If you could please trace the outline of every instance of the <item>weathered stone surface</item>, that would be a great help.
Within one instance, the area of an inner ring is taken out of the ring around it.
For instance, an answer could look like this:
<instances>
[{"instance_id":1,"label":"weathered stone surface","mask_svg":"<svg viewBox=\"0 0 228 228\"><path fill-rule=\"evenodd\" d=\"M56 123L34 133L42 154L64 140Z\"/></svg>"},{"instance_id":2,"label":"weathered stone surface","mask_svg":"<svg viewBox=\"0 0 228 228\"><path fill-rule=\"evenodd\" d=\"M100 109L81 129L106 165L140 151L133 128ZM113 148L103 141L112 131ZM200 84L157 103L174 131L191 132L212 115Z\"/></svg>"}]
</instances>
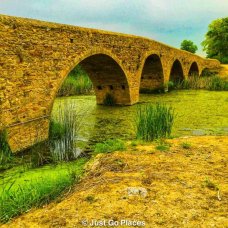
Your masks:
<instances>
[{"instance_id":1,"label":"weathered stone surface","mask_svg":"<svg viewBox=\"0 0 228 228\"><path fill-rule=\"evenodd\" d=\"M15 17L0 15L0 129L8 128L10 146L15 151L22 149L34 143L37 119L45 119L45 123L42 127L43 136L38 136L42 139L46 138L48 134L48 120L56 94L62 83L69 73L76 65L80 63L88 73L92 81L94 86L98 104L102 104L107 93L111 93L118 104L131 105L138 101L140 84L142 88L156 89L169 81L170 77L175 79L177 72L182 78L186 78L193 71L197 71L200 75L204 68L213 69L219 67L220 63L216 60L207 60L193 54L173 48L155 41L141 37L78 27Z\"/></svg>"},{"instance_id":2,"label":"weathered stone surface","mask_svg":"<svg viewBox=\"0 0 228 228\"><path fill-rule=\"evenodd\" d=\"M128 187L126 190L129 196L137 196L146 197L147 195L147 190L145 188L141 187Z\"/></svg>"}]
</instances>

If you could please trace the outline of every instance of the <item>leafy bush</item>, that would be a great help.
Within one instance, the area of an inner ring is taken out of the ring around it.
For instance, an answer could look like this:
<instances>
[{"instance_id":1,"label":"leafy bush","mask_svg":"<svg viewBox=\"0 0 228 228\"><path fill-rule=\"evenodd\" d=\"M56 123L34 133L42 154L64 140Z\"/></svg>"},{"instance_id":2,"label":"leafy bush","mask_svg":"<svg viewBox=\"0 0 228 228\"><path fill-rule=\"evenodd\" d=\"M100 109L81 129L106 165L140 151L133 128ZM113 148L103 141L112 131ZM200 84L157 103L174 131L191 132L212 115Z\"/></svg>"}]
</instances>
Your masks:
<instances>
[{"instance_id":1,"label":"leafy bush","mask_svg":"<svg viewBox=\"0 0 228 228\"><path fill-rule=\"evenodd\" d=\"M164 137L169 137L171 133L171 130L173 125L174 117L174 113L172 108L170 107L166 107L165 105L157 103L156 105L149 104L144 106L138 106L138 108L136 114L136 137L143 140L148 141L152 141L152 140Z\"/></svg>"}]
</instances>

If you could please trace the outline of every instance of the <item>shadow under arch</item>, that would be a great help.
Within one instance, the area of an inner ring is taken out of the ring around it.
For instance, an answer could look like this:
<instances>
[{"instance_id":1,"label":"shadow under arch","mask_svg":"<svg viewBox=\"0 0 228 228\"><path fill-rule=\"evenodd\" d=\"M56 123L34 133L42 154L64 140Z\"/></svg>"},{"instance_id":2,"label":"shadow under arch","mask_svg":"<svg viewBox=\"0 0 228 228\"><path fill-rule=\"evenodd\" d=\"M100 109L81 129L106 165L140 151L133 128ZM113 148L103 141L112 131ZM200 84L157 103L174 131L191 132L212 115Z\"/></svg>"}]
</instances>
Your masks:
<instances>
[{"instance_id":1,"label":"shadow under arch","mask_svg":"<svg viewBox=\"0 0 228 228\"><path fill-rule=\"evenodd\" d=\"M206 67L204 68L203 69L200 75L200 76L205 77L212 76L216 74L208 68Z\"/></svg>"},{"instance_id":2,"label":"shadow under arch","mask_svg":"<svg viewBox=\"0 0 228 228\"><path fill-rule=\"evenodd\" d=\"M146 59L143 66L141 74L140 89L139 93L146 93L154 91L162 90L164 87L164 76L162 63L160 58L159 55L155 54L150 54Z\"/></svg>"},{"instance_id":3,"label":"shadow under arch","mask_svg":"<svg viewBox=\"0 0 228 228\"><path fill-rule=\"evenodd\" d=\"M69 74L76 66L80 64L87 73L89 77L93 84L97 102L97 104L104 104L104 99L107 93L113 95L116 104L125 105L131 105L130 92L129 85L127 75L121 63L116 56L109 51L103 49L99 49L95 48L97 49L90 50L83 54L77 57L70 66L68 65L66 69L59 72L60 80L58 84L54 89L49 108L49 114L53 110L54 101L57 96L57 94L63 83Z\"/></svg>"},{"instance_id":4,"label":"shadow under arch","mask_svg":"<svg viewBox=\"0 0 228 228\"><path fill-rule=\"evenodd\" d=\"M173 63L172 68L171 66L169 81L171 81L175 83L175 82L179 82L184 80L184 76L183 69L181 63L177 58Z\"/></svg>"},{"instance_id":5,"label":"shadow under arch","mask_svg":"<svg viewBox=\"0 0 228 228\"><path fill-rule=\"evenodd\" d=\"M195 62L193 62L190 67L188 74L188 76L199 76L199 68L197 63Z\"/></svg>"}]
</instances>

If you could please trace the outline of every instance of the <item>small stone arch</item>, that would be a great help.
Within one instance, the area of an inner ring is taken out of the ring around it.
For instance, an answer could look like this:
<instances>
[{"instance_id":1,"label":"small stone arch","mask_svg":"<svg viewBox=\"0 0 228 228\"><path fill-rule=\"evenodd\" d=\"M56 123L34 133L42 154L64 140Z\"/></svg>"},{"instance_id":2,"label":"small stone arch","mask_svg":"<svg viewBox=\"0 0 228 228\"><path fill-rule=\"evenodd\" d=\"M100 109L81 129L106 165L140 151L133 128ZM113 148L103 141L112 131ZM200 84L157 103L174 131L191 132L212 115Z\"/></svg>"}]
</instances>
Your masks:
<instances>
[{"instance_id":1,"label":"small stone arch","mask_svg":"<svg viewBox=\"0 0 228 228\"><path fill-rule=\"evenodd\" d=\"M181 62L177 59L173 62L170 72L169 81L176 82L183 81L184 79L184 73L183 68Z\"/></svg>"},{"instance_id":2,"label":"small stone arch","mask_svg":"<svg viewBox=\"0 0 228 228\"><path fill-rule=\"evenodd\" d=\"M188 76L199 76L199 68L197 62L193 62L190 67L189 69Z\"/></svg>"},{"instance_id":3,"label":"small stone arch","mask_svg":"<svg viewBox=\"0 0 228 228\"><path fill-rule=\"evenodd\" d=\"M153 91L160 90L164 88L164 75L162 62L160 57L158 54L152 53L146 57L142 66L141 72L140 85L140 91L141 93L145 93Z\"/></svg>"}]
</instances>

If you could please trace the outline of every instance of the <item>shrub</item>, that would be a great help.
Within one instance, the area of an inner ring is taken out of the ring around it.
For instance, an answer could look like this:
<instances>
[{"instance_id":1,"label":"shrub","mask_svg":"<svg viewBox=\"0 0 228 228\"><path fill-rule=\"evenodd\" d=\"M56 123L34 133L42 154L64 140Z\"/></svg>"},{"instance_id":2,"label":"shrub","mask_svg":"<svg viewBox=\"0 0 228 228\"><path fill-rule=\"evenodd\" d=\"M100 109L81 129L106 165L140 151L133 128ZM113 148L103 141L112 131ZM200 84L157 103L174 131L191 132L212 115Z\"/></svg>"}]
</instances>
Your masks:
<instances>
[{"instance_id":1,"label":"shrub","mask_svg":"<svg viewBox=\"0 0 228 228\"><path fill-rule=\"evenodd\" d=\"M209 90L220 91L228 91L228 81L227 81L224 79L217 76L213 76L215 77L211 77L210 80L209 85L208 83L208 88Z\"/></svg>"},{"instance_id":2,"label":"shrub","mask_svg":"<svg viewBox=\"0 0 228 228\"><path fill-rule=\"evenodd\" d=\"M110 106L114 106L116 103L113 95L109 93L107 93L105 97L103 102L104 104L105 105Z\"/></svg>"},{"instance_id":3,"label":"shrub","mask_svg":"<svg viewBox=\"0 0 228 228\"><path fill-rule=\"evenodd\" d=\"M173 90L174 88L174 82L170 81L168 83L168 90Z\"/></svg>"},{"instance_id":4,"label":"shrub","mask_svg":"<svg viewBox=\"0 0 228 228\"><path fill-rule=\"evenodd\" d=\"M0 167L4 166L5 165L11 161L12 159L12 153L10 148L7 142L7 134L5 130L0 132Z\"/></svg>"},{"instance_id":5,"label":"shrub","mask_svg":"<svg viewBox=\"0 0 228 228\"><path fill-rule=\"evenodd\" d=\"M184 143L181 143L182 148L186 149L190 149L191 148L191 144L187 142L182 142Z\"/></svg>"},{"instance_id":6,"label":"shrub","mask_svg":"<svg viewBox=\"0 0 228 228\"><path fill-rule=\"evenodd\" d=\"M119 139L111 139L107 140L101 143L97 143L94 148L94 154L103 153L108 153L119 150L123 150L125 149L125 145L123 141Z\"/></svg>"},{"instance_id":7,"label":"shrub","mask_svg":"<svg viewBox=\"0 0 228 228\"><path fill-rule=\"evenodd\" d=\"M136 114L136 137L143 140L148 141L152 141L152 140L164 137L169 137L171 133L171 130L173 125L174 117L174 113L172 108L170 107L166 107L165 105L157 103L156 105L149 104L144 106L138 106L138 108Z\"/></svg>"},{"instance_id":8,"label":"shrub","mask_svg":"<svg viewBox=\"0 0 228 228\"><path fill-rule=\"evenodd\" d=\"M203 186L208 188L212 190L219 190L218 186L210 180L211 179L206 178L203 183Z\"/></svg>"}]
</instances>

